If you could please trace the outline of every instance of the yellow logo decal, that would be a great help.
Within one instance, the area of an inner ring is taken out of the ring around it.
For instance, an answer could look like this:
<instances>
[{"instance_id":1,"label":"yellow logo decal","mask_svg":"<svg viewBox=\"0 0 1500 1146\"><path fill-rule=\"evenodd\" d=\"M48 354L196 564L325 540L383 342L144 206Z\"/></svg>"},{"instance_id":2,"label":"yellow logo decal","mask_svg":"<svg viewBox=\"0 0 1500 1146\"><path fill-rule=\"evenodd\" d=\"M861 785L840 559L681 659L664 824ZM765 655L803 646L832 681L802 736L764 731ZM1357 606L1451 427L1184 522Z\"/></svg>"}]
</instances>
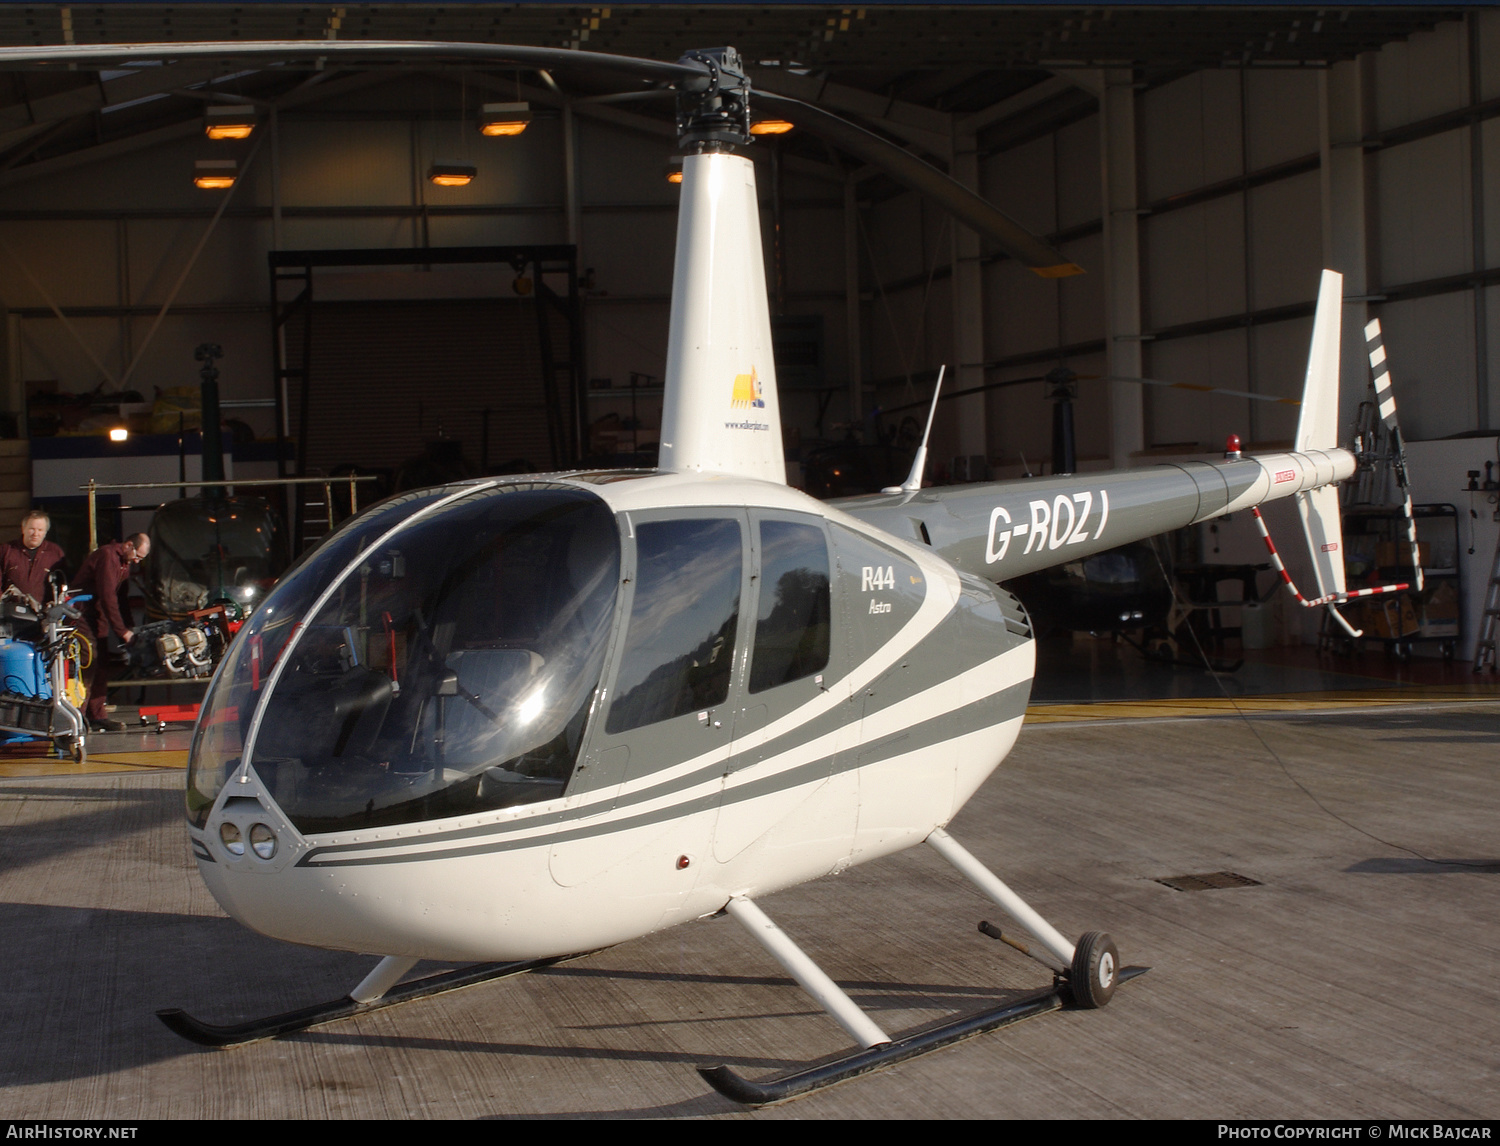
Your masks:
<instances>
[{"instance_id":1,"label":"yellow logo decal","mask_svg":"<svg viewBox=\"0 0 1500 1146\"><path fill-rule=\"evenodd\" d=\"M749 374L739 374L735 376L732 393L732 406L744 408L764 408L765 404L762 395L762 387L753 365Z\"/></svg>"}]
</instances>

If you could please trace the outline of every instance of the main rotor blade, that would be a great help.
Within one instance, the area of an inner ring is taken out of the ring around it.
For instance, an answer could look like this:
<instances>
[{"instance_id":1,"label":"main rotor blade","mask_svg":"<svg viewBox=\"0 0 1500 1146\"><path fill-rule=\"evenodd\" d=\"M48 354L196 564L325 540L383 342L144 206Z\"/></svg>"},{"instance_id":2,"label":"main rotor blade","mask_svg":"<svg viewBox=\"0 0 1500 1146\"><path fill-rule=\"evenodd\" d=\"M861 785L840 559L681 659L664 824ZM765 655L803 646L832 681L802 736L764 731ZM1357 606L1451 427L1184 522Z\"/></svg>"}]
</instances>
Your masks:
<instances>
[{"instance_id":1,"label":"main rotor blade","mask_svg":"<svg viewBox=\"0 0 1500 1146\"><path fill-rule=\"evenodd\" d=\"M1032 383L1049 381L1048 376L1031 376L988 383L943 394L938 400L946 401L970 395L1008 387ZM908 409L927 405L929 400L920 400L895 406L880 408L879 413L887 415ZM1081 378L1094 376L1075 376Z\"/></svg>"},{"instance_id":2,"label":"main rotor blade","mask_svg":"<svg viewBox=\"0 0 1500 1146\"><path fill-rule=\"evenodd\" d=\"M134 61L200 58L249 59L269 57L290 60L337 60L342 68L355 65L361 60L467 60L485 64L564 69L588 68L621 72L652 82L673 83L707 74L708 68L693 61L671 63L605 53L555 48L481 43L418 41L297 40L293 41L223 41L82 45L0 46L0 68L9 65L77 64L125 66Z\"/></svg>"},{"instance_id":3,"label":"main rotor blade","mask_svg":"<svg viewBox=\"0 0 1500 1146\"><path fill-rule=\"evenodd\" d=\"M827 110L794 98L764 91L752 91L752 104L773 107L802 127L882 171L909 188L932 198L966 225L997 243L1002 249L1041 277L1054 278L1083 273L1083 269L988 202L932 165L897 146L882 137Z\"/></svg>"},{"instance_id":4,"label":"main rotor blade","mask_svg":"<svg viewBox=\"0 0 1500 1146\"><path fill-rule=\"evenodd\" d=\"M1173 388L1202 393L1220 394L1234 397L1299 407L1302 403L1300 399L1290 398L1231 389L1214 387L1194 383L1172 382L1142 377L1120 376L1103 376L1098 379L1104 381L1119 381Z\"/></svg>"},{"instance_id":5,"label":"main rotor blade","mask_svg":"<svg viewBox=\"0 0 1500 1146\"><path fill-rule=\"evenodd\" d=\"M1201 393L1218 394L1297 407L1302 402L1297 399L1183 382L1173 382L1142 377L1085 375L1072 375L1070 381L1118 381L1172 388ZM1019 385L1054 381L1050 376L1042 375L997 381L944 394L940 400L946 401L965 396ZM926 399L881 409L881 413L887 415L927 404Z\"/></svg>"}]
</instances>

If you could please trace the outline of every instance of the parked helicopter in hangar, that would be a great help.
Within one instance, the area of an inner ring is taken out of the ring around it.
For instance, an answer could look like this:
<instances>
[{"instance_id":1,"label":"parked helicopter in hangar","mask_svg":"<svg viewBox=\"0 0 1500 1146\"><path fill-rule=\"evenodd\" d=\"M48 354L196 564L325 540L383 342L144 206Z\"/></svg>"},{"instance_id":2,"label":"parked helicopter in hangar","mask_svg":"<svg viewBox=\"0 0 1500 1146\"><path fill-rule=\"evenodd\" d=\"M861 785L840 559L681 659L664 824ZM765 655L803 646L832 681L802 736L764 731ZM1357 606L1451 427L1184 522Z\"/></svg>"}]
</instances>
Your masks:
<instances>
[{"instance_id":1,"label":"parked helicopter in hangar","mask_svg":"<svg viewBox=\"0 0 1500 1146\"><path fill-rule=\"evenodd\" d=\"M846 1059L760 1084L722 1067L703 1073L716 1088L746 1103L780 1099L1060 1005L1103 1006L1123 977L1114 942L1096 930L1071 943L948 834L946 825L1009 752L1021 727L1035 662L1026 610L996 582L1273 499L1296 496L1325 604L1345 599L1335 484L1355 472L1356 455L1336 446L1340 276L1323 273L1295 450L1261 457L921 490L920 463L900 491L825 505L786 486L753 167L736 149L749 143L749 84L732 48L690 53L674 65L528 48L320 42L4 49L4 60L97 61L176 57L444 55L539 67L601 65L674 87L684 153L660 468L475 480L398 495L362 513L289 572L241 632L216 674L194 733L187 787L188 834L204 880L234 919L281 940L384 956L369 976L338 1003L224 1028L165 1011L167 1025L198 1042L225 1046L558 960L721 912L742 923L861 1046ZM756 905L766 894L926 842L1034 936L1057 987L1050 995L897 1040L884 1033ZM974 224L1043 275L1077 270L970 192L954 192ZM775 106L876 150L890 145L814 109L776 98ZM505 962L402 984L419 959Z\"/></svg>"}]
</instances>

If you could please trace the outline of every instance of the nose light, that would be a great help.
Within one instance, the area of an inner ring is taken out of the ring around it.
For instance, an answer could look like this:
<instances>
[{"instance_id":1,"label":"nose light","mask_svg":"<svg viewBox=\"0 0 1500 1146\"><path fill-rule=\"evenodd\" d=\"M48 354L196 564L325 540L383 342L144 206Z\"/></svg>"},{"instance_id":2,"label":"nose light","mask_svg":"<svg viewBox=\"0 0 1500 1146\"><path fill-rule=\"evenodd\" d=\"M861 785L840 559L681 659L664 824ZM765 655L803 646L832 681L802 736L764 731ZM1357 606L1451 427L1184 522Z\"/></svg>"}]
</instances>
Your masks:
<instances>
[{"instance_id":1,"label":"nose light","mask_svg":"<svg viewBox=\"0 0 1500 1146\"><path fill-rule=\"evenodd\" d=\"M277 839L273 830L268 826L262 823L255 823L250 829L249 836L251 848L258 857L264 860L269 860L274 856L277 848Z\"/></svg>"},{"instance_id":2,"label":"nose light","mask_svg":"<svg viewBox=\"0 0 1500 1146\"><path fill-rule=\"evenodd\" d=\"M221 824L219 833L223 846L232 856L243 856L245 849L245 844L238 826L230 822L225 822Z\"/></svg>"}]
</instances>

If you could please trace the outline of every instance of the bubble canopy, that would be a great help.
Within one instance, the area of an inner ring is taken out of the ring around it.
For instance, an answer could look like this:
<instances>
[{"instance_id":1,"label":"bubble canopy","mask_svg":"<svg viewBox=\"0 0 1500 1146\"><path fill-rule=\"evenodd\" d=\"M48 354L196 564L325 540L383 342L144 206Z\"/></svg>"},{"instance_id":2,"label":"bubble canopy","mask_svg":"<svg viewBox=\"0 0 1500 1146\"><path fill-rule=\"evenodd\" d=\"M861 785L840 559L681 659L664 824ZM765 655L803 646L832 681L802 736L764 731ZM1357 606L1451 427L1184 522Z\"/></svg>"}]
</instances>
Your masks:
<instances>
[{"instance_id":1,"label":"bubble canopy","mask_svg":"<svg viewBox=\"0 0 1500 1146\"><path fill-rule=\"evenodd\" d=\"M560 797L572 773L601 670L619 585L620 543L615 517L599 497L575 486L535 482L428 491L390 500L360 516L291 570L238 636L205 701L190 757L187 800L190 821L205 827L213 802L246 755L263 788L304 835L422 821Z\"/></svg>"}]
</instances>

